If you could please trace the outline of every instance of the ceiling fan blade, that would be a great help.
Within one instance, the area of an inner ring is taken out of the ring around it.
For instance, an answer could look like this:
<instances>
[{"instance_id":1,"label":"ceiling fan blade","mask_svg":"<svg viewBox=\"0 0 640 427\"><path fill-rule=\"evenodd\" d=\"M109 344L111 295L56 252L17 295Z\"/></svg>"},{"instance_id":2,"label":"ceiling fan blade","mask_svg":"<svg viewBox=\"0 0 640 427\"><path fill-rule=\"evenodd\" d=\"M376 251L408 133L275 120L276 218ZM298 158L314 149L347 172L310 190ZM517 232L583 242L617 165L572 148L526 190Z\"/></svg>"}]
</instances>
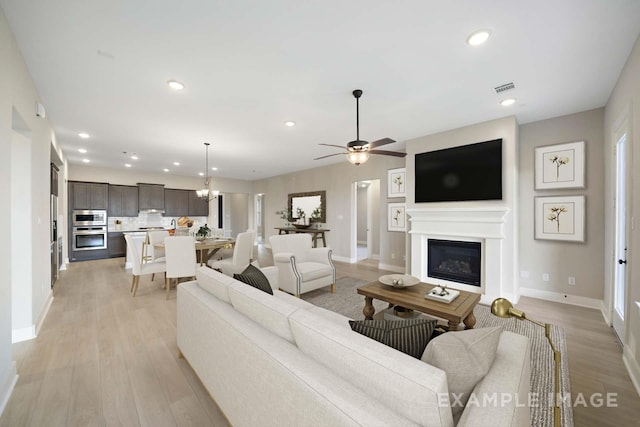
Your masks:
<instances>
[{"instance_id":1,"label":"ceiling fan blade","mask_svg":"<svg viewBox=\"0 0 640 427\"><path fill-rule=\"evenodd\" d=\"M328 146L333 147L344 149L347 149L343 146L342 146L331 144L319 143L318 145Z\"/></svg>"},{"instance_id":2,"label":"ceiling fan blade","mask_svg":"<svg viewBox=\"0 0 640 427\"><path fill-rule=\"evenodd\" d=\"M315 158L312 160L316 160L323 159L329 157L331 157L337 155L343 155L346 153L335 153L333 154L327 155Z\"/></svg>"},{"instance_id":3,"label":"ceiling fan blade","mask_svg":"<svg viewBox=\"0 0 640 427\"><path fill-rule=\"evenodd\" d=\"M388 155L398 157L405 157L407 153L398 152L383 150L369 150L369 153L372 154Z\"/></svg>"},{"instance_id":4,"label":"ceiling fan blade","mask_svg":"<svg viewBox=\"0 0 640 427\"><path fill-rule=\"evenodd\" d=\"M369 147L372 148L378 147L384 145L391 143L396 142L395 140L388 138L382 138L382 139L374 141L370 143L369 142Z\"/></svg>"}]
</instances>

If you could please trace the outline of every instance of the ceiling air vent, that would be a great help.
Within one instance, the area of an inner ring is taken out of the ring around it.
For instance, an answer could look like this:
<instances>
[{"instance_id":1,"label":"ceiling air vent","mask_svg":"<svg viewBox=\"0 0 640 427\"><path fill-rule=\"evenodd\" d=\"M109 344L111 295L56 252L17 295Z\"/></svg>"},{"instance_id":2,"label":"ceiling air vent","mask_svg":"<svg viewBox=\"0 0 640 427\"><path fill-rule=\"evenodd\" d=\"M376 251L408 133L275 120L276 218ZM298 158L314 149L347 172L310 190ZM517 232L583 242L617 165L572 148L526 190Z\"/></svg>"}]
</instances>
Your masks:
<instances>
[{"instance_id":1,"label":"ceiling air vent","mask_svg":"<svg viewBox=\"0 0 640 427\"><path fill-rule=\"evenodd\" d=\"M513 82L509 82L511 83L504 84L496 87L494 89L497 95L498 94L510 90L515 89L515 86Z\"/></svg>"}]
</instances>

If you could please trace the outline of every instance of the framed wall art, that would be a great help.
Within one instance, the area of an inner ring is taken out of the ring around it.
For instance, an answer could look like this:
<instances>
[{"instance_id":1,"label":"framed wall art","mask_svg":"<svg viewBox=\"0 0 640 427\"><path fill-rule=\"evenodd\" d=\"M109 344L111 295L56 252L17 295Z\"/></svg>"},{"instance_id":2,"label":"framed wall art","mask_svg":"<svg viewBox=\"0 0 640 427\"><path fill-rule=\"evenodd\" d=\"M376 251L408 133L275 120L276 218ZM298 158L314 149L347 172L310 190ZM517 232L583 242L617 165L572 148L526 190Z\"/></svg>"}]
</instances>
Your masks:
<instances>
[{"instance_id":1,"label":"framed wall art","mask_svg":"<svg viewBox=\"0 0 640 427\"><path fill-rule=\"evenodd\" d=\"M535 239L541 239L580 242L584 242L585 238L585 196L560 196L556 197L535 197Z\"/></svg>"},{"instance_id":2,"label":"framed wall art","mask_svg":"<svg viewBox=\"0 0 640 427\"><path fill-rule=\"evenodd\" d=\"M388 203L388 231L406 231L406 222L405 203Z\"/></svg>"},{"instance_id":3,"label":"framed wall art","mask_svg":"<svg viewBox=\"0 0 640 427\"><path fill-rule=\"evenodd\" d=\"M535 189L585 188L585 145L584 141L553 145L535 148Z\"/></svg>"},{"instance_id":4,"label":"framed wall art","mask_svg":"<svg viewBox=\"0 0 640 427\"><path fill-rule=\"evenodd\" d=\"M406 196L405 186L406 186L406 168L397 168L395 169L388 170L388 198L402 197Z\"/></svg>"}]
</instances>

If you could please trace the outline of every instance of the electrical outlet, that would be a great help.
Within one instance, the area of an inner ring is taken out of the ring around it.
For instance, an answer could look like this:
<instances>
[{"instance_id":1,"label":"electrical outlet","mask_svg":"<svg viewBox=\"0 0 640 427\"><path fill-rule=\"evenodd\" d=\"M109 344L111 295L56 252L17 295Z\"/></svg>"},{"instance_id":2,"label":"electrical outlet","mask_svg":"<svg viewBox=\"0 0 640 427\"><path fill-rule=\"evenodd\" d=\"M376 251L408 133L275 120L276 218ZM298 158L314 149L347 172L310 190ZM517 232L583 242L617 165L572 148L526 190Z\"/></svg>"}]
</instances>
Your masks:
<instances>
[{"instance_id":1,"label":"electrical outlet","mask_svg":"<svg viewBox=\"0 0 640 427\"><path fill-rule=\"evenodd\" d=\"M574 285L576 284L575 277L571 276L569 276L568 279L568 285Z\"/></svg>"},{"instance_id":2,"label":"electrical outlet","mask_svg":"<svg viewBox=\"0 0 640 427\"><path fill-rule=\"evenodd\" d=\"M546 282L547 282L551 279L550 278L548 273L543 273L542 276L542 280Z\"/></svg>"}]
</instances>

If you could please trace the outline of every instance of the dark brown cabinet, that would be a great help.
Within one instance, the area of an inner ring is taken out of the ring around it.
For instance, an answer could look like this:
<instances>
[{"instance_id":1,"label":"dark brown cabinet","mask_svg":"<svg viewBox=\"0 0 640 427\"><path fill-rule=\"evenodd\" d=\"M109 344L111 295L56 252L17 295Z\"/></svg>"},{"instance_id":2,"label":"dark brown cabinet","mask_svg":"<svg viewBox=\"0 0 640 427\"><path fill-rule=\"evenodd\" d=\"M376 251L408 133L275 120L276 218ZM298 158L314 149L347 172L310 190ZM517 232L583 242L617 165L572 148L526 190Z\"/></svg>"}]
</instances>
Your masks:
<instances>
[{"instance_id":1,"label":"dark brown cabinet","mask_svg":"<svg viewBox=\"0 0 640 427\"><path fill-rule=\"evenodd\" d=\"M124 236L122 232L108 232L108 240L107 244L109 257L122 257L126 256L126 242Z\"/></svg>"},{"instance_id":2,"label":"dark brown cabinet","mask_svg":"<svg viewBox=\"0 0 640 427\"><path fill-rule=\"evenodd\" d=\"M70 188L69 195L72 200L71 206L73 207L73 210L106 210L108 206L108 184L99 183L77 182L70 182L69 184Z\"/></svg>"},{"instance_id":3,"label":"dark brown cabinet","mask_svg":"<svg viewBox=\"0 0 640 427\"><path fill-rule=\"evenodd\" d=\"M138 186L138 204L140 210L156 210L160 211L164 210L164 186L157 184L144 184L140 183Z\"/></svg>"},{"instance_id":4,"label":"dark brown cabinet","mask_svg":"<svg viewBox=\"0 0 640 427\"><path fill-rule=\"evenodd\" d=\"M193 190L188 190L188 206L189 204L188 212L189 216L208 216L209 210L209 206L208 202L202 199L198 198L196 192Z\"/></svg>"},{"instance_id":5,"label":"dark brown cabinet","mask_svg":"<svg viewBox=\"0 0 640 427\"><path fill-rule=\"evenodd\" d=\"M165 211L164 216L169 217L189 216L189 190L169 189L164 189L164 209Z\"/></svg>"},{"instance_id":6,"label":"dark brown cabinet","mask_svg":"<svg viewBox=\"0 0 640 427\"><path fill-rule=\"evenodd\" d=\"M134 217L138 215L138 187L134 186L109 185L109 202L108 215L111 217Z\"/></svg>"}]
</instances>

